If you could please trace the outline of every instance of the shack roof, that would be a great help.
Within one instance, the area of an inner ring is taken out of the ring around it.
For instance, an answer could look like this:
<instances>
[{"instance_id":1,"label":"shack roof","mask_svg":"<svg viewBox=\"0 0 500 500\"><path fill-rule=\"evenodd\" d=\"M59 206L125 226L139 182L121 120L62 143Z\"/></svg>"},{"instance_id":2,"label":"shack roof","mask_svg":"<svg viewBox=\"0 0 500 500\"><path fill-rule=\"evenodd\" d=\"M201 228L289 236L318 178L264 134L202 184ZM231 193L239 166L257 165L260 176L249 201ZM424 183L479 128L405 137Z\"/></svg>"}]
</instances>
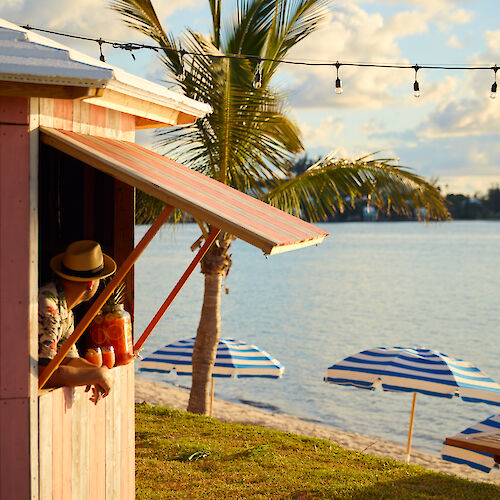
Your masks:
<instances>
[{"instance_id":1,"label":"shack roof","mask_svg":"<svg viewBox=\"0 0 500 500\"><path fill-rule=\"evenodd\" d=\"M30 31L0 18L0 95L17 95L77 99L84 99L89 103L131 114L137 117L136 122L137 128L148 128L191 123L211 112L211 107L207 104L196 101L163 86L139 77Z\"/></svg>"}]
</instances>

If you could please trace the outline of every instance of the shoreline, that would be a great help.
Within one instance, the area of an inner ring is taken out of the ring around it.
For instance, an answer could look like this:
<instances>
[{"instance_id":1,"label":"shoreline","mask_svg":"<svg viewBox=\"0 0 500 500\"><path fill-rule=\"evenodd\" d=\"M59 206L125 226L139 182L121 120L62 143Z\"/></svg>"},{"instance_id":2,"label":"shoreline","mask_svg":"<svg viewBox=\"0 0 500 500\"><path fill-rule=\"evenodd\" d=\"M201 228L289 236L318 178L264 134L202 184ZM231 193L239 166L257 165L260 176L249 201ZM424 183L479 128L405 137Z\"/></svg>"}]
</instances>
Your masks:
<instances>
[{"instance_id":1,"label":"shoreline","mask_svg":"<svg viewBox=\"0 0 500 500\"><path fill-rule=\"evenodd\" d=\"M336 429L332 427L280 412L276 413L245 404L231 402L218 398L214 398L213 417L222 421L238 423L248 425L255 425L282 431L330 440L348 449L357 450L381 457L389 457L400 461L404 461L406 447L383 439ZM156 382L140 377L135 377L135 399L136 403L146 402L152 405L166 406L180 410L186 410L189 394L189 390L169 384ZM497 468L488 474L463 466L441 460L439 456L413 449L410 464L421 466L435 471L456 475L463 478L475 481L486 482L500 485L500 472Z\"/></svg>"}]
</instances>

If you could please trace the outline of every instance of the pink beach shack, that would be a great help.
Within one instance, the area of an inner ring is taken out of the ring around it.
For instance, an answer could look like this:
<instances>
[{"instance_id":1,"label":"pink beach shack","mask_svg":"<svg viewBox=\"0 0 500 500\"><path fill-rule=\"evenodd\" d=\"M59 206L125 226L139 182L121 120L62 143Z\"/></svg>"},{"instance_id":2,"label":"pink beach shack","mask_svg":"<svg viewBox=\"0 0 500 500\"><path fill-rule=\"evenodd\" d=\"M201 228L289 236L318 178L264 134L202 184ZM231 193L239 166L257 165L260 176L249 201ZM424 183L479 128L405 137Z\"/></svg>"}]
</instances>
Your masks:
<instances>
[{"instance_id":1,"label":"pink beach shack","mask_svg":"<svg viewBox=\"0 0 500 500\"><path fill-rule=\"evenodd\" d=\"M211 112L210 107L2 20L0 24L0 499L131 499L135 497L134 469L134 363L113 368L115 382L111 394L94 406L84 388L43 389L49 370L57 366L57 359L38 377L38 345L37 300L38 286L48 279L48 260L73 240L92 239L100 242L104 251L114 257L119 267L113 280L77 322L70 344L77 341L114 287L123 279L127 285L125 308L133 317L134 305L133 264L175 207L255 246L268 255L320 243L328 233L135 144L136 129L189 125ZM134 243L134 205L136 187L167 203L166 209L139 243Z\"/></svg>"}]
</instances>

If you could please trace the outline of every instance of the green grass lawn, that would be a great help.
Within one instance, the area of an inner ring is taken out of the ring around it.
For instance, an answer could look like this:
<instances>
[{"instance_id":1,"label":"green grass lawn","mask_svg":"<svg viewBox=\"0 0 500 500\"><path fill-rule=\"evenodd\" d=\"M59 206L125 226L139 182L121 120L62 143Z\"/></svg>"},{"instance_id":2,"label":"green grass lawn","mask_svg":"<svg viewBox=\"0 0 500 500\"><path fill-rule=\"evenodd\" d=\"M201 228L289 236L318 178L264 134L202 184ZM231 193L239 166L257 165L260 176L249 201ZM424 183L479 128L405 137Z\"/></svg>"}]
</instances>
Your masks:
<instances>
[{"instance_id":1,"label":"green grass lawn","mask_svg":"<svg viewBox=\"0 0 500 500\"><path fill-rule=\"evenodd\" d=\"M358 499L395 498L500 499L500 488L494 485L473 482L410 465L345 449L329 441L257 427L224 422L162 407L136 405L136 498L199 499L283 499L354 498Z\"/></svg>"}]
</instances>

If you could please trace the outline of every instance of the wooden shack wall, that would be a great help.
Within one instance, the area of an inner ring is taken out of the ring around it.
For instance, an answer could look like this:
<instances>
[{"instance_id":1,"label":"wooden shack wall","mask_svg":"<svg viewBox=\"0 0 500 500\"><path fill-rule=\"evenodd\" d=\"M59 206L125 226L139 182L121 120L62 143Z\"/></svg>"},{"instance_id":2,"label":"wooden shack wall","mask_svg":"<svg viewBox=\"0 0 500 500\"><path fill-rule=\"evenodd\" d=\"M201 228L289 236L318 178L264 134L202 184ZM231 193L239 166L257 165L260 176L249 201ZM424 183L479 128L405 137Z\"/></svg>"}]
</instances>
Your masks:
<instances>
[{"instance_id":1,"label":"wooden shack wall","mask_svg":"<svg viewBox=\"0 0 500 500\"><path fill-rule=\"evenodd\" d=\"M37 473L33 466L37 460L37 436L36 432L37 416L37 329L37 247L36 241L37 223L36 213L37 207L37 181L36 164L29 152L36 149L36 134L31 128L29 117L29 98L0 97L0 499L16 498L23 499L37 494Z\"/></svg>"},{"instance_id":2,"label":"wooden shack wall","mask_svg":"<svg viewBox=\"0 0 500 500\"><path fill-rule=\"evenodd\" d=\"M115 383L109 397L94 406L82 388L64 388L44 394L39 400L39 480L40 498L83 499L131 499L135 497L134 402L134 378L133 365L113 369ZM108 179L100 184L97 179L103 175L90 168L84 172L83 183L71 188L80 189L85 216L79 229L82 233L77 237L106 240L104 249L114 257L119 266L134 248L134 191L132 187L115 180L110 191ZM32 101L32 116L37 111L39 125L133 142L135 138L135 117L79 101L40 98ZM133 270L126 277L127 289L126 308L133 315ZM72 169L73 159L62 156L62 164ZM108 235L103 233L103 224L107 224Z\"/></svg>"},{"instance_id":3,"label":"wooden shack wall","mask_svg":"<svg viewBox=\"0 0 500 500\"><path fill-rule=\"evenodd\" d=\"M129 403L134 400L134 379L133 364L112 369L114 380L113 388L108 397L100 401L95 405L89 401L89 393L85 392L83 387L73 388L63 388L47 392L39 397L40 454L39 458L40 500L76 500L91 499L100 500L133 499L135 495L134 462L134 405Z\"/></svg>"},{"instance_id":4,"label":"wooden shack wall","mask_svg":"<svg viewBox=\"0 0 500 500\"><path fill-rule=\"evenodd\" d=\"M117 382L110 398L93 408L81 388L56 390L38 397L37 355L38 351L37 302L38 278L38 179L39 125L131 141L135 140L135 117L89 104L82 101L0 96L0 498L11 499L37 498L49 490L53 498L134 498L133 366L116 368ZM133 188L116 182L114 186L114 247L119 264L133 248ZM86 470L93 478L88 482L81 477ZM68 497L65 487L69 485L73 497ZM128 301L133 307L133 296L129 295ZM128 293L133 294L133 284ZM134 282L131 274L127 279Z\"/></svg>"}]
</instances>

